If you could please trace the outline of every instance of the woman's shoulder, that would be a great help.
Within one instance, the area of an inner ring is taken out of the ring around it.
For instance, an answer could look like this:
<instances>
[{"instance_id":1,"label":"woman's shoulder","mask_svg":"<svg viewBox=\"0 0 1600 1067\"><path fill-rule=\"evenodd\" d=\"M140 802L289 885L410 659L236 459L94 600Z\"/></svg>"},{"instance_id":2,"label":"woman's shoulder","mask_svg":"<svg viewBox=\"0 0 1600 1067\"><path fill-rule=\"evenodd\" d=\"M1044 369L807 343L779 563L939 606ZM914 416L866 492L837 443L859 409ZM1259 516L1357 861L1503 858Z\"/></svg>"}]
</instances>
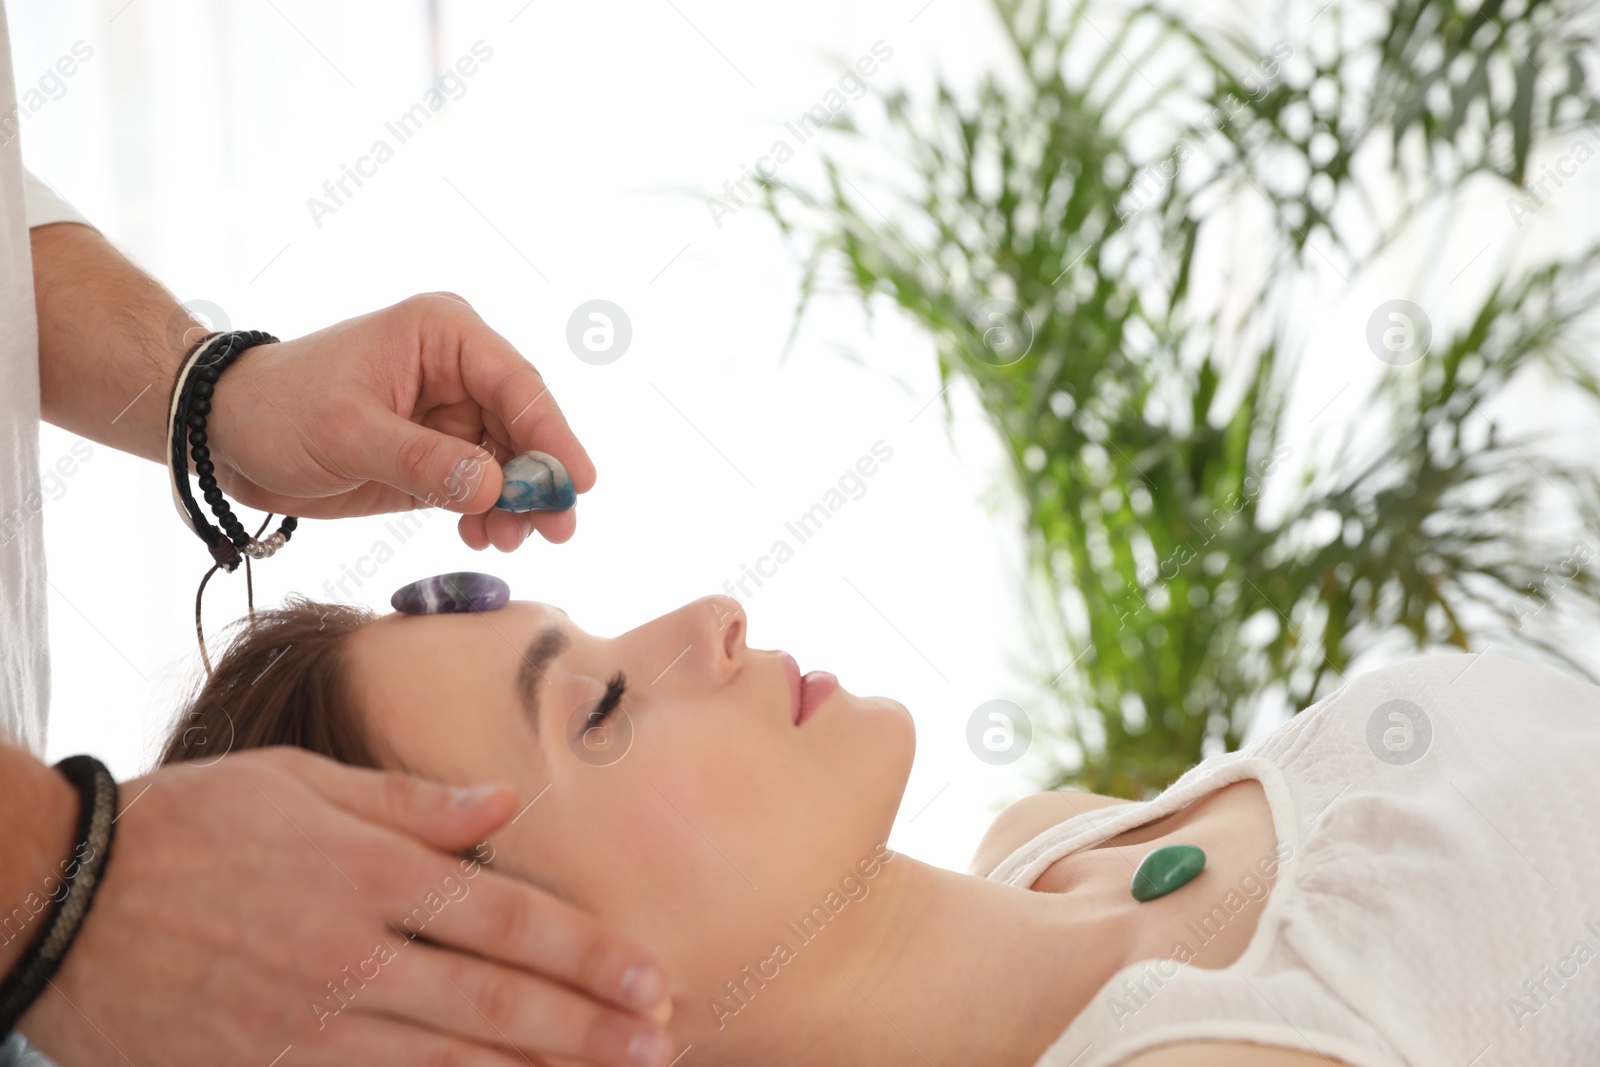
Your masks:
<instances>
[{"instance_id":1,"label":"woman's shoulder","mask_svg":"<svg viewBox=\"0 0 1600 1067\"><path fill-rule=\"evenodd\" d=\"M1106 807L1132 803L1120 798L1066 790L1054 790L1028 795L1012 803L997 816L978 845L968 869L971 874L986 878L1007 857L1044 831L1079 814Z\"/></svg>"},{"instance_id":2,"label":"woman's shoulder","mask_svg":"<svg viewBox=\"0 0 1600 1067\"><path fill-rule=\"evenodd\" d=\"M1600 688L1582 677L1576 666L1500 653L1487 647L1479 652L1436 650L1412 656L1387 665L1358 671L1313 707L1336 703L1361 703L1374 696L1413 690L1427 692L1448 691L1454 701L1560 691L1577 702L1592 703L1600 699Z\"/></svg>"}]
</instances>

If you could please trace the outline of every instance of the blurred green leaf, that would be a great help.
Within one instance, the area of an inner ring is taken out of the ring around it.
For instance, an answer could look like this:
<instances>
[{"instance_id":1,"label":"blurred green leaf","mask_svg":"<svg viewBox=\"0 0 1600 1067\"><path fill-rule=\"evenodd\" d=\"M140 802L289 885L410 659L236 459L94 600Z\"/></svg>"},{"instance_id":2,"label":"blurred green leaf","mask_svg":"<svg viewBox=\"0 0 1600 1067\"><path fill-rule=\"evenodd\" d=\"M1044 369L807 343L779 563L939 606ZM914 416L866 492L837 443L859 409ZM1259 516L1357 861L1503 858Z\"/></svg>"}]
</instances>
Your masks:
<instances>
[{"instance_id":1,"label":"blurred green leaf","mask_svg":"<svg viewBox=\"0 0 1600 1067\"><path fill-rule=\"evenodd\" d=\"M1555 507L1600 536L1600 479L1593 470L1500 430L1491 414L1499 397L1534 375L1595 402L1600 390L1570 338L1600 290L1595 254L1507 275L1414 365L1389 369L1355 430L1327 455L1294 456L1281 431L1299 361L1294 286L1330 268L1354 284L1420 213L1483 173L1520 185L1532 150L1600 111L1586 76L1575 4L1411 1L1361 7L1371 33L1344 32L1351 2L1327 11L1322 37L1253 44L1246 35L1201 26L1187 9L994 0L1011 61L969 87L879 91L871 141L837 130L819 187L779 182L764 189L766 209L805 255L796 330L810 301L831 292L887 297L935 339L940 381L966 380L1004 444L1025 511L1039 644L1062 657L1037 668L1058 701L1050 782L1132 797L1153 794L1213 749L1237 747L1262 709L1301 709L1337 685L1358 655L1389 643L1467 648L1489 638L1568 658L1523 622L1560 597L1564 608L1600 604L1597 570L1541 521ZM1237 205L1268 206L1269 240L1240 254L1271 266L1258 292L1230 292L1226 313L1195 301L1196 271ZM1020 360L998 359L973 311L995 297L1014 302L1033 329L1033 344ZM886 152L904 172L894 186L852 161L867 147ZM1354 163L1380 147L1388 185L1375 194ZM1269 481L1284 499L1268 513L1260 504ZM1158 83L1145 70L1180 74Z\"/></svg>"}]
</instances>

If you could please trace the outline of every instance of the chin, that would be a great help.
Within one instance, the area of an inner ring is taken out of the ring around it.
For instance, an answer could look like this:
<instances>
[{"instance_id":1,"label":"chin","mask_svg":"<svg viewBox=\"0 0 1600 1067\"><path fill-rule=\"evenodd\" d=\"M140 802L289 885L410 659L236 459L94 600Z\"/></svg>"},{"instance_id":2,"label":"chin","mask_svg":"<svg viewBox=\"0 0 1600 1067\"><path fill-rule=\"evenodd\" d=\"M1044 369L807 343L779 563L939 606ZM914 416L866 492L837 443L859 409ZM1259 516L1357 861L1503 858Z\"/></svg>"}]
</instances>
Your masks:
<instances>
[{"instance_id":1,"label":"chin","mask_svg":"<svg viewBox=\"0 0 1600 1067\"><path fill-rule=\"evenodd\" d=\"M877 708L894 732L902 737L906 753L906 763L908 767L914 754L916 737L914 720L908 708L900 702L888 697L873 697L866 699Z\"/></svg>"},{"instance_id":2,"label":"chin","mask_svg":"<svg viewBox=\"0 0 1600 1067\"><path fill-rule=\"evenodd\" d=\"M880 754L882 773L885 780L893 785L897 807L910 773L915 754L916 738L914 719L905 705L889 697L875 696L858 698L859 707L851 710L859 715L872 736L870 743Z\"/></svg>"},{"instance_id":3,"label":"chin","mask_svg":"<svg viewBox=\"0 0 1600 1067\"><path fill-rule=\"evenodd\" d=\"M841 688L838 694L842 699L837 710L841 724L882 736L897 734L904 736L905 744L914 749L915 729L912 717L906 706L888 696L860 696L846 692Z\"/></svg>"}]
</instances>

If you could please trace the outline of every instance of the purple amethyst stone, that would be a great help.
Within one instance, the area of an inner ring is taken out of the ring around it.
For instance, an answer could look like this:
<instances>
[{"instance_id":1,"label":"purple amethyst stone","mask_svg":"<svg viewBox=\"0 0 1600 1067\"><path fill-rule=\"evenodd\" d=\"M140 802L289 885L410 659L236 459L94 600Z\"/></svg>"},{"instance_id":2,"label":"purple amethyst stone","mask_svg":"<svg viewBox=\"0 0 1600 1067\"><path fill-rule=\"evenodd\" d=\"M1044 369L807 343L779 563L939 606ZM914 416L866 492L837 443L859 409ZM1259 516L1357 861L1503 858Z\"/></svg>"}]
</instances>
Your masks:
<instances>
[{"instance_id":1,"label":"purple amethyst stone","mask_svg":"<svg viewBox=\"0 0 1600 1067\"><path fill-rule=\"evenodd\" d=\"M499 577L477 572L453 572L427 578L401 587L391 596L391 606L397 611L410 614L436 614L495 610L507 604L510 598L509 585Z\"/></svg>"}]
</instances>

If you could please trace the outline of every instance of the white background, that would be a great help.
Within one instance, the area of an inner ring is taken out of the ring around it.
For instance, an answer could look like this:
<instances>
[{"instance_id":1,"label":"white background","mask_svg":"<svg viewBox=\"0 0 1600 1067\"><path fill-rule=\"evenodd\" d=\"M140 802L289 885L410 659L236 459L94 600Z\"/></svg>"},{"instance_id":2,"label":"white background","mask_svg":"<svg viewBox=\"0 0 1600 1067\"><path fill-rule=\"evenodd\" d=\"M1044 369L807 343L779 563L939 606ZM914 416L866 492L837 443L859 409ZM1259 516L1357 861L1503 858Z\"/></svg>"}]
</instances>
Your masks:
<instances>
[{"instance_id":1,"label":"white background","mask_svg":"<svg viewBox=\"0 0 1600 1067\"><path fill-rule=\"evenodd\" d=\"M219 306L232 326L294 336L428 289L459 292L540 367L600 468L599 486L580 500L578 535L561 547L535 539L513 556L467 550L442 512L401 546L382 518L303 523L289 550L255 569L258 604L295 590L318 598L382 539L397 553L349 597L382 609L395 586L441 570L484 569L507 577L516 596L561 604L590 632L615 634L734 579L880 438L895 451L856 499L749 601L752 645L791 650L804 669L832 669L852 692L893 694L914 712L919 755L891 846L916 857L961 868L998 805L1033 789L1034 755L1007 769L980 763L964 742L968 714L998 696L1042 712L1039 683L1063 668L1031 637L1025 608L1022 527L998 445L962 386L951 390L955 428L945 430L931 342L891 312L869 323L857 305L834 301L811 314L788 361L779 362L796 295L798 264L754 206L714 224L704 202L834 86L843 67L881 40L895 52L872 82L923 84L936 71L962 82L1001 55L991 12L974 0L736 3L714 0L443 3L433 39L426 4L286 0L100 0L88 4L11 3L14 63L22 92L81 40L94 54L22 129L27 162L182 300ZM44 513L50 563L54 699L48 755L95 751L123 778L144 771L197 659L192 622L194 588L210 559L174 513L162 468L98 447ZM1519 241L1590 241L1594 173L1584 173L1522 233L1509 226L1502 188L1399 251L1393 289L1308 292L1300 342L1310 346L1294 432L1339 429L1383 370L1361 340L1367 314L1380 300L1413 294L1419 262L1451 281L1431 296L1438 331ZM453 99L320 228L305 205L377 138L479 39L494 51ZM632 318L633 346L619 362L598 368L575 359L564 343L568 315L593 297L617 302ZM208 634L245 612L243 573L215 576L207 593ZM42 463L69 453L74 437L46 426ZM783 170L799 178L817 163L814 142Z\"/></svg>"},{"instance_id":2,"label":"white background","mask_svg":"<svg viewBox=\"0 0 1600 1067\"><path fill-rule=\"evenodd\" d=\"M997 802L1028 791L1027 763L992 769L966 750L964 722L976 705L998 696L1029 703L1019 528L1014 512L993 517L979 501L1002 472L996 443L965 402L953 441L944 428L931 343L889 319L869 336L859 310L819 313L782 366L799 271L770 224L751 207L715 225L703 201L837 83L840 67L882 40L896 51L879 77L928 71L940 42L968 43L983 13L942 0L912 23L915 6L770 5L509 3L446 6L432 47L424 4L118 3L10 6L18 82L23 89L80 39L95 50L61 96L24 124L28 163L179 297L219 305L233 325L293 336L425 290L458 291L539 366L599 466L598 487L580 500L578 534L562 547L535 538L512 556L464 548L451 515L435 512L406 544L384 530L387 518L302 523L290 549L255 569L258 604L295 590L316 597L384 539L397 553L349 598L384 609L398 584L449 569L485 569L509 579L514 595L563 605L590 632L615 634L734 580L805 510L881 438L895 451L855 499L748 601L751 645L792 651L804 669L832 669L852 692L893 694L915 712L920 750L893 846L934 862L963 867ZM123 777L142 771L198 658L192 624L194 588L210 561L174 512L162 469L99 446L46 510L54 664L50 758L91 749ZM453 99L338 212L315 226L305 201L355 159L436 80L430 48L446 68L480 39L495 51ZM593 297L622 305L635 331L628 354L608 367L580 363L564 343L569 313ZM208 634L245 612L244 575L216 575L207 589ZM74 437L46 426L42 462L67 454Z\"/></svg>"}]
</instances>

